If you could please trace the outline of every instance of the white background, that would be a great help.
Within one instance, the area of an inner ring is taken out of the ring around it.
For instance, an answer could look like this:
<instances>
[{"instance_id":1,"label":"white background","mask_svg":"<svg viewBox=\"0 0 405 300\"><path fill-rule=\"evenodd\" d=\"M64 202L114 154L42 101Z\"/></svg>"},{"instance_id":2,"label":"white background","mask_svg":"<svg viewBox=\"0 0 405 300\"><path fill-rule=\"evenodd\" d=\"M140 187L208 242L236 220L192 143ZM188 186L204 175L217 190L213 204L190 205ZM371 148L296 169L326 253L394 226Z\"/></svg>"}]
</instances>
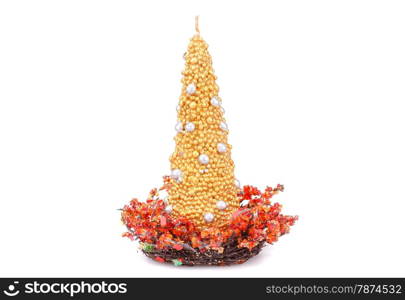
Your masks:
<instances>
[{"instance_id":1,"label":"white background","mask_svg":"<svg viewBox=\"0 0 405 300\"><path fill-rule=\"evenodd\" d=\"M0 276L209 276L405 276L404 212L405 208L405 88L405 1L102 1L1 1L0 10ZM135 243L121 237L124 230L117 210L134 197L145 198L151 188L161 186L161 176L169 173L168 158L174 148L173 138L183 61L182 56L194 31L194 17L200 15L200 31L210 46L230 133L237 176L243 184L253 184L261 188L279 183L286 185L286 191L276 198L283 204L286 213L301 216L291 233L244 265L228 267L212 267L176 268L149 260L138 251Z\"/></svg>"}]
</instances>

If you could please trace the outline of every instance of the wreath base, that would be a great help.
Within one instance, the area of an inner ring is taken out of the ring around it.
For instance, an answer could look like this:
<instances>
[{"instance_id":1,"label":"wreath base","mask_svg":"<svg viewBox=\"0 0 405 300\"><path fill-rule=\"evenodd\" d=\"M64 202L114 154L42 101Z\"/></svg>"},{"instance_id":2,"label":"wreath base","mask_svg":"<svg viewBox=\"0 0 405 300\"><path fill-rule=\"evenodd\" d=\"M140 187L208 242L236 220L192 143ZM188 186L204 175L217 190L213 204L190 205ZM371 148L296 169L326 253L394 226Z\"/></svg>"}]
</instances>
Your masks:
<instances>
[{"instance_id":1,"label":"wreath base","mask_svg":"<svg viewBox=\"0 0 405 300\"><path fill-rule=\"evenodd\" d=\"M238 242L236 238L230 238L228 242L224 244L222 253L215 250L207 250L203 252L197 249L191 250L187 249L183 249L179 251L171 248L167 249L162 249L142 250L145 255L150 258L158 261L172 263L175 261L180 261L182 265L192 266L197 265L216 265L220 266L237 264L241 264L260 253L265 245L265 240L262 241L250 250L244 247L238 247Z\"/></svg>"}]
</instances>

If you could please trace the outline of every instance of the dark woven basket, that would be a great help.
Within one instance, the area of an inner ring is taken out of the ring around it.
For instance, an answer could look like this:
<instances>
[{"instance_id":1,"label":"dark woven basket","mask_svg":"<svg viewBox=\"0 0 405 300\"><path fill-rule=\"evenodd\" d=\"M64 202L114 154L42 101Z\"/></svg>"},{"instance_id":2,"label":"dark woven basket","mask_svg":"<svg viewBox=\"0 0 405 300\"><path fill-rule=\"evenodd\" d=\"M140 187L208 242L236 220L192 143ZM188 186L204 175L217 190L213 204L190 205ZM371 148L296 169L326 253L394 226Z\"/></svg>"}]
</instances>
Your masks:
<instances>
[{"instance_id":1,"label":"dark woven basket","mask_svg":"<svg viewBox=\"0 0 405 300\"><path fill-rule=\"evenodd\" d=\"M197 265L225 265L240 264L245 262L252 257L256 255L261 251L265 244L265 241L261 241L257 246L250 250L247 248L237 248L237 240L233 237L223 246L224 250L222 253L214 250L209 250L202 252L196 249L192 250L187 249L183 249L179 251L174 249L167 249L163 250L155 249L148 251L142 250L146 256L153 259L160 258L167 262L172 263L173 260L180 260L181 258L182 265L192 266Z\"/></svg>"}]
</instances>

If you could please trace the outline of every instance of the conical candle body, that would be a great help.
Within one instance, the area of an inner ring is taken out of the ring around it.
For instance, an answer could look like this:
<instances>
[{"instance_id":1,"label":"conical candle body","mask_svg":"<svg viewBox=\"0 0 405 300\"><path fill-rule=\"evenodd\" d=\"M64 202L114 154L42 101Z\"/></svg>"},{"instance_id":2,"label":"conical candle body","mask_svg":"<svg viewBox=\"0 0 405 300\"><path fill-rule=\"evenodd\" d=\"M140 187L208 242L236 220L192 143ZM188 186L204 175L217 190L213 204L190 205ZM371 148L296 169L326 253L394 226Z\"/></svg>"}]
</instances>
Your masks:
<instances>
[{"instance_id":1,"label":"conical candle body","mask_svg":"<svg viewBox=\"0 0 405 300\"><path fill-rule=\"evenodd\" d=\"M234 164L231 158L231 146L228 142L228 128L226 124L222 102L218 94L219 89L215 81L216 77L212 67L212 60L206 43L199 35L195 35L191 40L184 57L186 62L182 80L182 91L178 107L175 141L176 145L174 153L170 157L172 174L171 179L172 186L169 191L169 202L172 214L177 217L182 216L186 217L201 229L212 226L221 227L231 218L232 214L240 205L237 196L238 188L235 184Z\"/></svg>"}]
</instances>

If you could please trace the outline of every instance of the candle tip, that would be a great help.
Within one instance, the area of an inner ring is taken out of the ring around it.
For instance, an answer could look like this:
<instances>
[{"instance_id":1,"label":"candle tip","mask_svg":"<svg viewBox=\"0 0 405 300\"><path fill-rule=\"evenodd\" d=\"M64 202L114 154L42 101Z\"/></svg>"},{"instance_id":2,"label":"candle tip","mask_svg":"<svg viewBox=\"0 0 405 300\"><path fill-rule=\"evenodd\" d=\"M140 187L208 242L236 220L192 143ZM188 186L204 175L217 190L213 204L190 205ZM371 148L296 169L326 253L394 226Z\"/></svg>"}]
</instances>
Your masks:
<instances>
[{"instance_id":1,"label":"candle tip","mask_svg":"<svg viewBox=\"0 0 405 300\"><path fill-rule=\"evenodd\" d=\"M197 16L199 15L195 16L195 30L197 33L198 34L200 33L199 26L199 16Z\"/></svg>"}]
</instances>

